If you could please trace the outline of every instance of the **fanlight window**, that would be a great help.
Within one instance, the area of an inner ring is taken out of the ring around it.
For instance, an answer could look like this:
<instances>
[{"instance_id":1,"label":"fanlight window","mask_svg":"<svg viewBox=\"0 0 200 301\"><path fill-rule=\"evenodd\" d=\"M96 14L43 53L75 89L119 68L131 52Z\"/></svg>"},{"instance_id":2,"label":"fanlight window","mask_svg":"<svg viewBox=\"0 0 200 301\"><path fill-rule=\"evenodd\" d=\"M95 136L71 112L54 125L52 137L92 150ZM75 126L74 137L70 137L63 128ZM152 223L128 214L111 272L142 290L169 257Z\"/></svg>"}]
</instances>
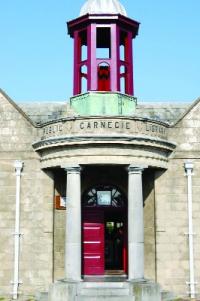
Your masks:
<instances>
[{"instance_id":1,"label":"fanlight window","mask_svg":"<svg viewBox=\"0 0 200 301\"><path fill-rule=\"evenodd\" d=\"M92 188L91 188L85 193L83 201L83 206L86 207L91 207L108 206L117 208L120 207L120 208L125 206L125 200L124 196L121 191L119 191L117 187L111 186L107 186L103 185L105 186L99 186Z\"/></svg>"}]
</instances>

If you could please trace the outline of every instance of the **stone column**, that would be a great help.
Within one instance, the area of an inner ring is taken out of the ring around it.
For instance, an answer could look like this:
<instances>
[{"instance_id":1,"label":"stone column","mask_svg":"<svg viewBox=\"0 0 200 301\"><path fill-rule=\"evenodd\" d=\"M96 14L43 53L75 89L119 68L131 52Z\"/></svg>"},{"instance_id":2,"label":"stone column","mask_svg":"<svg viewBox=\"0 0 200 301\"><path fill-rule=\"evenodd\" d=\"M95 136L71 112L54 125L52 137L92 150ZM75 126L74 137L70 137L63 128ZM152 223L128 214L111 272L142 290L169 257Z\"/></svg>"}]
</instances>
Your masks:
<instances>
[{"instance_id":1,"label":"stone column","mask_svg":"<svg viewBox=\"0 0 200 301\"><path fill-rule=\"evenodd\" d=\"M144 232L143 209L143 204L142 181L142 172L146 167L142 166L138 166L130 165L128 169L128 176L129 174L128 181L128 266L129 280L144 279Z\"/></svg>"},{"instance_id":2,"label":"stone column","mask_svg":"<svg viewBox=\"0 0 200 301\"><path fill-rule=\"evenodd\" d=\"M65 169L67 173L67 185L66 198L67 196L66 203L66 213L65 250L65 277L67 280L80 281L81 279L81 169L79 165L75 165L71 166L66 166Z\"/></svg>"}]
</instances>

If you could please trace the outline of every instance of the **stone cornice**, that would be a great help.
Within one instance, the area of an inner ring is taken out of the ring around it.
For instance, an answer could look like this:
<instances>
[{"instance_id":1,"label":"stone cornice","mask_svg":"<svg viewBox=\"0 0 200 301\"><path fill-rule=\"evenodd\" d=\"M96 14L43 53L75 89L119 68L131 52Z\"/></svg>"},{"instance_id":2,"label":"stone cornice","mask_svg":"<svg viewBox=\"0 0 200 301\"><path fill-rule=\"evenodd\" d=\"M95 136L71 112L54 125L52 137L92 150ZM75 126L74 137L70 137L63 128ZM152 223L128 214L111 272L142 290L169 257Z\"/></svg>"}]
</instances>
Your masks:
<instances>
[{"instance_id":1,"label":"stone cornice","mask_svg":"<svg viewBox=\"0 0 200 301\"><path fill-rule=\"evenodd\" d=\"M91 135L73 136L69 135L71 136L66 136L54 137L43 140L33 143L33 146L35 150L40 151L44 149L60 146L75 145L80 144L78 145L95 144L103 144L101 143L110 144L115 144L140 145L144 145L168 150L172 151L176 146L174 143L163 140L158 138L156 139L152 137L141 136L137 135L138 136L114 135L97 135Z\"/></svg>"}]
</instances>

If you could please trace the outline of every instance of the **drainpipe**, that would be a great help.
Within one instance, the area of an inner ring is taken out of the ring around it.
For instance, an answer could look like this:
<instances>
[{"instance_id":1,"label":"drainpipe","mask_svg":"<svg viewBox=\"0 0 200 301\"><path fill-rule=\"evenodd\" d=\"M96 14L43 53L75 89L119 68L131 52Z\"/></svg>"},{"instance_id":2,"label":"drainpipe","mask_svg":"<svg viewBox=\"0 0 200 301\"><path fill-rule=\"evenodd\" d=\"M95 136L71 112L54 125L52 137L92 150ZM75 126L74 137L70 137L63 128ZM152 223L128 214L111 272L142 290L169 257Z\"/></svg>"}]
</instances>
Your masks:
<instances>
[{"instance_id":1,"label":"drainpipe","mask_svg":"<svg viewBox=\"0 0 200 301\"><path fill-rule=\"evenodd\" d=\"M194 299L196 294L195 290L195 286L196 282L195 283L194 268L194 250L193 235L194 237L193 228L193 218L192 199L192 179L193 163L189 162L185 162L184 165L186 173L187 178L187 182L188 206L188 228L189 248L189 257L190 281L188 282L190 289L189 293L191 298Z\"/></svg>"},{"instance_id":2,"label":"drainpipe","mask_svg":"<svg viewBox=\"0 0 200 301\"><path fill-rule=\"evenodd\" d=\"M23 162L18 160L14 162L15 171L16 175L16 204L15 219L15 223L14 242L14 276L13 287L13 291L12 295L13 299L17 299L18 297L19 277L19 261L20 241L20 235L21 237L20 228L20 187L21 173L23 166Z\"/></svg>"}]
</instances>

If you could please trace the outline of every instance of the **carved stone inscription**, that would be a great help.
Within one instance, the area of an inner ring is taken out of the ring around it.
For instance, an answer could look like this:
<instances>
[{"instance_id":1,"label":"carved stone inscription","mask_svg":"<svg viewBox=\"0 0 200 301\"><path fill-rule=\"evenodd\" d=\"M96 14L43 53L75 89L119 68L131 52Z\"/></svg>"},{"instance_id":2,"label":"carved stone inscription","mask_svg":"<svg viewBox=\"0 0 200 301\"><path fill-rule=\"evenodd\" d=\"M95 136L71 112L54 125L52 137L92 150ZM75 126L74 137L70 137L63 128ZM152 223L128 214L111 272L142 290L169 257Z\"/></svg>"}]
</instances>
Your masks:
<instances>
[{"instance_id":1,"label":"carved stone inscription","mask_svg":"<svg viewBox=\"0 0 200 301\"><path fill-rule=\"evenodd\" d=\"M89 119L81 119L69 120L45 126L43 129L42 140L47 138L59 136L71 135L75 136L84 135L104 135L108 134L109 135L115 134L136 135L134 134L141 135L157 137L163 139L167 139L167 126L156 122L152 121L133 119L112 119L108 118L102 119L93 118Z\"/></svg>"},{"instance_id":2,"label":"carved stone inscription","mask_svg":"<svg viewBox=\"0 0 200 301\"><path fill-rule=\"evenodd\" d=\"M85 121L81 122L80 123L80 129L84 130L93 129L122 129L129 130L131 129L131 125L130 122L120 121L89 121L83 122Z\"/></svg>"}]
</instances>

